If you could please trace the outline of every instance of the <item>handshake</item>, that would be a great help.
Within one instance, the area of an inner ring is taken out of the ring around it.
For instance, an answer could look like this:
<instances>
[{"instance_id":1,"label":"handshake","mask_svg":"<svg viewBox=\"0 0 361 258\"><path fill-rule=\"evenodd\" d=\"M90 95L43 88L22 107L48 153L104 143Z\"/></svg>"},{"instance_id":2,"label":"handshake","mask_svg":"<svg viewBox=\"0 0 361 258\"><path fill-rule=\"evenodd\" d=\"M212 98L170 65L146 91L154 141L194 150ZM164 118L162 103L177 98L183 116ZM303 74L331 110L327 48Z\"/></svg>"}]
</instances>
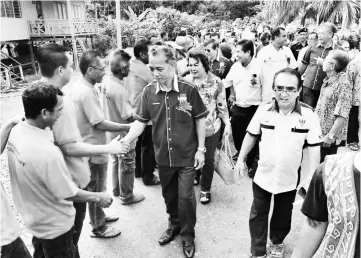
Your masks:
<instances>
[{"instance_id":1,"label":"handshake","mask_svg":"<svg viewBox=\"0 0 361 258\"><path fill-rule=\"evenodd\" d=\"M119 135L115 138L108 144L107 145L108 150L106 151L110 154L115 155L123 155L129 152L130 148L130 143L125 141L122 138L121 140Z\"/></svg>"}]
</instances>

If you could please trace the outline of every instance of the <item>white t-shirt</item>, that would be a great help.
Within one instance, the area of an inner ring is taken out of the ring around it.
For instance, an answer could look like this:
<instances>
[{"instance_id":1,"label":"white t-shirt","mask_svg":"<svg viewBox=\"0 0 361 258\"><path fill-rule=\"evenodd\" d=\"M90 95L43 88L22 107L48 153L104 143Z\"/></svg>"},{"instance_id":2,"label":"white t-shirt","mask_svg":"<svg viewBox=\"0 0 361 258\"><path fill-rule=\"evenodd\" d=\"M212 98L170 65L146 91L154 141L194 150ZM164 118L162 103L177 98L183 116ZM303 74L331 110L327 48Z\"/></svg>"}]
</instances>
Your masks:
<instances>
[{"instance_id":1,"label":"white t-shirt","mask_svg":"<svg viewBox=\"0 0 361 258\"><path fill-rule=\"evenodd\" d=\"M21 122L11 130L8 142L8 155L9 171L11 180L13 199L18 212L19 212L31 234L40 239L53 239L69 231L74 226L75 212L72 202L65 199L76 195L78 189L72 180L65 163L61 150L54 144L52 132L29 125L25 122Z\"/></svg>"},{"instance_id":2,"label":"white t-shirt","mask_svg":"<svg viewBox=\"0 0 361 258\"><path fill-rule=\"evenodd\" d=\"M7 198L7 195L4 188L2 182L1 185L1 220L0 228L1 226L0 237L0 242L1 246L7 245L11 243L17 239L21 234L21 229L17 221L14 213L11 207Z\"/></svg>"},{"instance_id":3,"label":"white t-shirt","mask_svg":"<svg viewBox=\"0 0 361 258\"><path fill-rule=\"evenodd\" d=\"M286 68L297 68L297 63L292 52L288 47L284 46L278 50L274 47L272 43L264 47L263 47L257 55L257 58L260 63L261 67L261 77L263 89L262 96L263 96L262 101L267 102L271 101L274 96L274 92L272 88L274 76L279 70Z\"/></svg>"},{"instance_id":4,"label":"white t-shirt","mask_svg":"<svg viewBox=\"0 0 361 258\"><path fill-rule=\"evenodd\" d=\"M226 82L232 82L234 88L236 100L235 104L240 107L248 107L252 105L259 105L262 101L262 84L260 80L261 67L257 59L253 58L246 68L239 62L234 63L231 68L225 80L225 85L230 85Z\"/></svg>"}]
</instances>

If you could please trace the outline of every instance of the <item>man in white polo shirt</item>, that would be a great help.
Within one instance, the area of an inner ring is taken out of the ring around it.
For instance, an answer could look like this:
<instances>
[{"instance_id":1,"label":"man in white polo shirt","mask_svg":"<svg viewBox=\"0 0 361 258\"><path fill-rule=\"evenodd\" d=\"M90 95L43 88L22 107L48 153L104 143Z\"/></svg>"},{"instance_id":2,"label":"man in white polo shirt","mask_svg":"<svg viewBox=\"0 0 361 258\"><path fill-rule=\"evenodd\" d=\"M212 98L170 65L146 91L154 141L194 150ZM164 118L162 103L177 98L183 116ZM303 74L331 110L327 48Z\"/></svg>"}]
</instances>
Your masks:
<instances>
[{"instance_id":1,"label":"man in white polo shirt","mask_svg":"<svg viewBox=\"0 0 361 258\"><path fill-rule=\"evenodd\" d=\"M46 128L51 128L60 116L63 108L63 99L61 90L51 85L39 81L27 88L23 93L22 97L26 120L21 122L12 129L8 142L8 159L13 198L15 205L33 237L34 257L75 257L77 251L73 243L73 237L75 213L73 202L95 202L104 207L109 207L113 200L107 193L92 193L79 189L72 180L71 176L68 171L61 151L54 143L52 132Z\"/></svg>"},{"instance_id":2,"label":"man in white polo shirt","mask_svg":"<svg viewBox=\"0 0 361 258\"><path fill-rule=\"evenodd\" d=\"M128 76L130 63L129 64L130 55L122 50L117 50L110 56L110 64L111 74L104 79L102 83L101 98L102 106L104 111L105 119L115 122L125 124L129 124L134 121L133 116L133 111L127 89L124 82L124 78ZM121 204L127 205L139 202L144 200L144 196L140 194L134 194L133 192L135 172L135 145L136 141L133 141L130 151L122 157L118 155L111 155L113 194L115 196L120 196ZM106 134L108 143L119 135L121 139L128 133L124 131L119 132L107 132Z\"/></svg>"},{"instance_id":3,"label":"man in white polo shirt","mask_svg":"<svg viewBox=\"0 0 361 258\"><path fill-rule=\"evenodd\" d=\"M231 118L232 132L235 148L239 152L244 138L247 132L247 128L251 120L262 100L262 82L260 81L261 67L256 58L254 58L254 51L253 42L250 40L242 40L236 44L236 54L239 61L233 64L225 80L225 85L230 88L231 95L230 96L230 102L232 103L231 114ZM249 153L247 160L247 165L251 170L255 156L257 153L257 146ZM251 177L254 173L249 173Z\"/></svg>"},{"instance_id":4,"label":"man in white polo shirt","mask_svg":"<svg viewBox=\"0 0 361 258\"><path fill-rule=\"evenodd\" d=\"M271 257L283 257L284 251L283 241L291 229L291 222L293 203L295 199L297 187L300 181L299 169L301 164L303 147L306 141L309 147L309 158L308 163L309 171L314 171L319 163L320 158L321 130L317 115L310 109L302 106L298 100L301 89L301 81L300 74L295 70L287 68L279 71L275 74L274 82L275 100L268 104L260 105L247 129L247 134L244 139L235 170L243 174L247 169L245 162L247 155L260 135L261 137L259 144L260 159L253 183L253 193L254 197L249 220L251 239L251 249L252 257L266 257L266 249L268 229L268 216L270 209L271 199L274 195L274 206L270 226L270 238L272 243L270 247Z\"/></svg>"},{"instance_id":5,"label":"man in white polo shirt","mask_svg":"<svg viewBox=\"0 0 361 258\"><path fill-rule=\"evenodd\" d=\"M257 54L257 58L260 63L261 67L261 78L263 86L262 93L262 100L265 102L271 101L274 96L274 93L272 89L272 85L275 73L282 69L287 68L297 68L297 63L291 50L286 46L287 42L287 34L284 28L279 27L272 30L271 36L272 42L268 45L261 49L259 53Z\"/></svg>"}]
</instances>

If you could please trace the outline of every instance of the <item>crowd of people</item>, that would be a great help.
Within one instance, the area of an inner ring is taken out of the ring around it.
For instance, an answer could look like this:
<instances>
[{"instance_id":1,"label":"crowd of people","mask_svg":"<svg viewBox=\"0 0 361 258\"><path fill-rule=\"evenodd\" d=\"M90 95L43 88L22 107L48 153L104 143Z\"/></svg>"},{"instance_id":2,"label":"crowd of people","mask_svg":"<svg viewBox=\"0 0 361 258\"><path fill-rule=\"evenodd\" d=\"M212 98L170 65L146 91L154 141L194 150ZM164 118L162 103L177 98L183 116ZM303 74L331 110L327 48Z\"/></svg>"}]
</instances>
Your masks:
<instances>
[{"instance_id":1,"label":"crowd of people","mask_svg":"<svg viewBox=\"0 0 361 258\"><path fill-rule=\"evenodd\" d=\"M13 117L1 127L1 152L7 147L13 199L17 210L33 237L34 257L80 257L78 243L87 209L87 205L92 228L90 235L97 238L110 238L119 236L122 232L108 223L118 220L117 216L106 214L103 209L110 206L114 198L119 198L122 205L133 205L146 199L143 194L134 192L134 178L141 178L145 186L160 185L168 216L168 227L157 242L164 246L180 234L185 257L195 257L196 197L194 187L200 184L199 203L206 205L211 203L215 151L231 136L236 150L234 172L253 178L252 188L253 198L249 221L251 241L251 257L284 257L284 240L290 231L293 205L298 191L305 199L301 211L308 219L292 257L297 258L313 257L316 253L321 257L360 257L360 183L361 157L359 149L359 123L361 54L346 41L333 41L337 30L335 25L327 22L320 25L316 32L309 32L307 28L299 28L296 41L289 45L286 29L265 27L259 36L254 24L238 38L229 30L222 39L216 31L190 36L183 30L174 41L169 41L166 32L135 43L132 55L123 50L114 50L105 61L94 49L84 52L79 61L81 77L76 83L69 85L73 69L73 57L64 46L53 43L40 47L38 60L43 78L29 86L22 94L25 117ZM1 237L2 257L32 257L20 237L21 232L2 187L1 202ZM106 193L108 162L111 166L112 196ZM352 151L345 154L337 154L338 148L347 144ZM307 173L301 169L301 164L307 153ZM274 200L272 215L269 223L272 196ZM267 249L268 230L271 243ZM304 183L312 177L308 188Z\"/></svg>"}]
</instances>

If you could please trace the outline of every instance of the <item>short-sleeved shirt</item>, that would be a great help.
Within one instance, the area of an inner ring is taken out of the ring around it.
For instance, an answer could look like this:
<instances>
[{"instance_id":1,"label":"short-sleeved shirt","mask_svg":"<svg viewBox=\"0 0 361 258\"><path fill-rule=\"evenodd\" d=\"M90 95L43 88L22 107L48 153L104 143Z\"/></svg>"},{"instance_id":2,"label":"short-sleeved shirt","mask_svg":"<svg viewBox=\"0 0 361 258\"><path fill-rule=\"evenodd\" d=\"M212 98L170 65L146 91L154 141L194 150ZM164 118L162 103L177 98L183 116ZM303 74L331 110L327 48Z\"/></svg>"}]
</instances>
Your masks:
<instances>
[{"instance_id":1,"label":"short-sleeved shirt","mask_svg":"<svg viewBox=\"0 0 361 258\"><path fill-rule=\"evenodd\" d=\"M103 79L101 90L101 98L105 119L118 123L125 124L130 124L127 120L133 116L133 111L127 90L125 86L124 81L110 75ZM124 130L125 131L113 132L106 132L107 142L109 142L117 136L120 135L122 139L128 132Z\"/></svg>"},{"instance_id":2,"label":"short-sleeved shirt","mask_svg":"<svg viewBox=\"0 0 361 258\"><path fill-rule=\"evenodd\" d=\"M247 130L251 135L261 135L259 146L260 157L257 170L253 181L262 188L267 191L274 194L295 190L300 180L298 170L301 164L303 147L306 141L309 147L318 146L322 143L320 126L317 115L311 109L304 107L303 108L297 100L294 110L290 114L285 115L280 112L276 99L274 102L260 105L250 123Z\"/></svg>"},{"instance_id":3,"label":"short-sleeved shirt","mask_svg":"<svg viewBox=\"0 0 361 258\"><path fill-rule=\"evenodd\" d=\"M193 77L189 75L184 78L189 81L195 85L204 103L208 109L209 113L206 123L206 137L213 135L221 128L221 118L225 117L225 119L229 117L227 106L225 89L220 79L216 76L209 72L206 77L204 81L199 85L195 84Z\"/></svg>"},{"instance_id":4,"label":"short-sleeved shirt","mask_svg":"<svg viewBox=\"0 0 361 258\"><path fill-rule=\"evenodd\" d=\"M17 210L23 219L31 234L40 239L53 239L63 234L71 229L74 225L75 213L73 202L64 200L77 195L78 189L72 180L70 174L67 170L65 162L61 151L54 143L52 132L29 125L25 122L21 122L13 128L10 134L8 144L8 153L9 171L11 180L13 199Z\"/></svg>"},{"instance_id":5,"label":"short-sleeved shirt","mask_svg":"<svg viewBox=\"0 0 361 258\"><path fill-rule=\"evenodd\" d=\"M338 116L345 118L343 126L335 136L336 144L340 144L341 142L346 140L347 136L347 128L352 99L352 89L349 81L347 76L344 72L340 72L330 78L325 79L321 89L320 95L315 111L319 117L322 133L324 137L330 132L337 117Z\"/></svg>"},{"instance_id":6,"label":"short-sleeved shirt","mask_svg":"<svg viewBox=\"0 0 361 258\"><path fill-rule=\"evenodd\" d=\"M3 246L7 245L11 243L17 239L21 234L21 229L18 223L13 210L11 207L9 202L7 198L7 195L4 188L2 182L1 184L1 215L0 222L1 220L0 227L1 227L0 234L0 245Z\"/></svg>"},{"instance_id":7,"label":"short-sleeved shirt","mask_svg":"<svg viewBox=\"0 0 361 258\"><path fill-rule=\"evenodd\" d=\"M261 66L257 59L253 58L249 64L245 67L239 62L234 63L231 68L225 80L226 81L232 81L235 93L236 100L235 105L242 107L248 107L253 105L257 105L261 104L262 100L262 86L260 78L261 74Z\"/></svg>"},{"instance_id":8,"label":"short-sleeved shirt","mask_svg":"<svg viewBox=\"0 0 361 258\"><path fill-rule=\"evenodd\" d=\"M159 166L172 167L185 167L194 165L194 158L198 145L198 139L196 129L196 120L207 116L209 112L207 108L204 104L195 86L181 78L174 75L173 82L173 88L167 92L155 81L150 83L143 91L141 101L134 118L143 123L150 121L153 123L152 132L156 161Z\"/></svg>"},{"instance_id":9,"label":"short-sleeved shirt","mask_svg":"<svg viewBox=\"0 0 361 258\"><path fill-rule=\"evenodd\" d=\"M77 124L82 138L84 142L89 144L98 145L106 144L106 140L105 131L101 130L95 128L95 125L104 121L105 119L103 111L100 104L99 95L97 91L91 83L82 78L71 89L68 94L72 102L76 116ZM102 164L107 163L108 159L107 153L99 156L94 156L90 158L90 162L96 164Z\"/></svg>"},{"instance_id":10,"label":"short-sleeved shirt","mask_svg":"<svg viewBox=\"0 0 361 258\"><path fill-rule=\"evenodd\" d=\"M332 44L330 46L326 47L325 47L320 44L316 46L311 46L306 52L302 61L302 63L308 66L306 71L305 72L305 78L303 84L306 87L320 92L323 81L327 74L323 71L322 66L317 65L317 62L315 58L319 57L323 59L325 59L331 50L338 48Z\"/></svg>"},{"instance_id":11,"label":"short-sleeved shirt","mask_svg":"<svg viewBox=\"0 0 361 258\"><path fill-rule=\"evenodd\" d=\"M311 181L302 207L301 212L310 219L320 222L328 222L327 196L325 192L324 182L323 179L325 167L325 163L319 164L319 166L313 176ZM354 164L353 171L354 177L355 187L357 198L357 203L360 210L360 173L361 167L357 168ZM355 253L354 258L360 258L360 235L361 231L359 226L358 232L359 232L356 240Z\"/></svg>"},{"instance_id":12,"label":"short-sleeved shirt","mask_svg":"<svg viewBox=\"0 0 361 258\"><path fill-rule=\"evenodd\" d=\"M270 102L274 96L274 92L272 88L275 73L282 69L287 68L297 68L297 63L291 51L288 47L284 46L278 50L274 47L272 43L261 49L257 56L257 58L261 66L261 72L262 94L262 102Z\"/></svg>"},{"instance_id":13,"label":"short-sleeved shirt","mask_svg":"<svg viewBox=\"0 0 361 258\"><path fill-rule=\"evenodd\" d=\"M304 46L301 42L296 42L298 43L292 44L290 48L296 60L298 60L298 57L299 53L301 50L302 49L307 46L307 41Z\"/></svg>"},{"instance_id":14,"label":"short-sleeved shirt","mask_svg":"<svg viewBox=\"0 0 361 258\"><path fill-rule=\"evenodd\" d=\"M360 98L361 90L360 92L361 84L361 53L358 53L356 57L348 64L347 69L347 74L349 78L351 84L352 90L352 106L360 106Z\"/></svg>"},{"instance_id":15,"label":"short-sleeved shirt","mask_svg":"<svg viewBox=\"0 0 361 258\"><path fill-rule=\"evenodd\" d=\"M231 62L227 59L223 57L220 57L218 61L217 59L212 62L211 63L210 67L210 71L215 75L221 79L227 78L226 77L231 67Z\"/></svg>"},{"instance_id":16,"label":"short-sleeved shirt","mask_svg":"<svg viewBox=\"0 0 361 258\"><path fill-rule=\"evenodd\" d=\"M133 109L135 113L135 111L139 105L142 92L146 85L148 85L154 79L149 69L146 64L139 60L135 59L136 60L131 60L130 65L130 70L128 75L125 80L125 84L128 91L129 97Z\"/></svg>"},{"instance_id":17,"label":"short-sleeved shirt","mask_svg":"<svg viewBox=\"0 0 361 258\"><path fill-rule=\"evenodd\" d=\"M65 93L63 105L62 114L53 126L53 132L54 138L56 145L61 146L65 144L78 142L82 142L82 138L80 134L76 119L76 115L74 112L73 106L69 98L66 93L66 90L64 90ZM88 163L87 158L83 157L79 157L71 156L64 155L64 159L68 170L71 175L74 182L79 188L84 189L88 184L90 180L90 171Z\"/></svg>"}]
</instances>

